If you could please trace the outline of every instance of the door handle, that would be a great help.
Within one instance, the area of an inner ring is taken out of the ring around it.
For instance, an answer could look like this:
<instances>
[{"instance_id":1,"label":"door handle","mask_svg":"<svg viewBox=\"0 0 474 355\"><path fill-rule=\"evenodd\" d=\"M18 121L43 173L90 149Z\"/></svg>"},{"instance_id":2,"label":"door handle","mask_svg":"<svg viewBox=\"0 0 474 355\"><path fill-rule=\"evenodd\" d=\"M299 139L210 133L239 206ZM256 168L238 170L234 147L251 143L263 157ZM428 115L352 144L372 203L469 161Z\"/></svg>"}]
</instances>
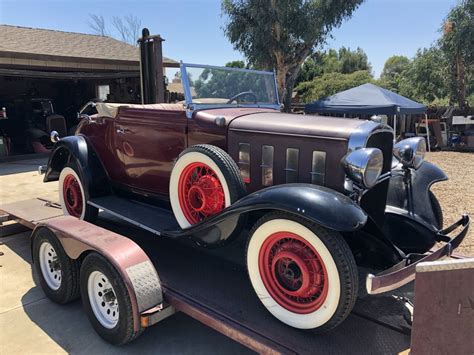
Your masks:
<instances>
[{"instance_id":1,"label":"door handle","mask_svg":"<svg viewBox=\"0 0 474 355\"><path fill-rule=\"evenodd\" d=\"M125 133L125 129L121 128L117 128L116 131L116 133L120 134L124 134Z\"/></svg>"}]
</instances>

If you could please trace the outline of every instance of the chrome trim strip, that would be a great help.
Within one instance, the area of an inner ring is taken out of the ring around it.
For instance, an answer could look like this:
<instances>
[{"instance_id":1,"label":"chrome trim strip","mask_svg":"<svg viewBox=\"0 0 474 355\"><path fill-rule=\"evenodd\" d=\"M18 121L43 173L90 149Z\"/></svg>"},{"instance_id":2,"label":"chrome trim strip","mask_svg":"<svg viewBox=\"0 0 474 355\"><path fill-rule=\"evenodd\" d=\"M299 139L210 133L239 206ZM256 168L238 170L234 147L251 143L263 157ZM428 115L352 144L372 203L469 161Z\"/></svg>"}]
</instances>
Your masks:
<instances>
[{"instance_id":1,"label":"chrome trim strip","mask_svg":"<svg viewBox=\"0 0 474 355\"><path fill-rule=\"evenodd\" d=\"M182 67L183 66L194 68L200 68L219 69L231 71L251 72L255 73L269 75L274 75L274 72L270 71L265 71L250 69L242 68L228 67L209 65L208 65L187 63L186 63L181 62Z\"/></svg>"}]
</instances>

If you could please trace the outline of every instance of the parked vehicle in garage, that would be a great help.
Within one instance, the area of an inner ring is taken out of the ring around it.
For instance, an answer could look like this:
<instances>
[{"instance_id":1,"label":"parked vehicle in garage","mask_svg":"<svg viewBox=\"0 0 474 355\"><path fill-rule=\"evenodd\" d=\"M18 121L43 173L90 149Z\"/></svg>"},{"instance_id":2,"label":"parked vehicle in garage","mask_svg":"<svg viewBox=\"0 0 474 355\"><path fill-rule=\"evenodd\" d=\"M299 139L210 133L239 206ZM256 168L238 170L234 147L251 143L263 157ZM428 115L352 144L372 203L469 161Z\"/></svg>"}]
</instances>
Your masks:
<instances>
[{"instance_id":1,"label":"parked vehicle in garage","mask_svg":"<svg viewBox=\"0 0 474 355\"><path fill-rule=\"evenodd\" d=\"M392 290L412 280L417 262L437 259L451 253L463 240L469 225L469 217L465 216L444 230L442 212L430 188L432 184L448 178L439 168L423 160L426 142L421 138L410 138L393 145L393 129L378 122L318 116L309 116L281 113L274 73L244 69L182 64L181 69L186 100L184 104L133 105L97 103L98 114L82 120L74 136L59 140L51 154L44 181L59 181L59 198L65 214L91 221L97 216L98 208L104 208L159 235L177 238L190 237L203 247L220 247L237 238L248 238L246 258L249 277L257 295L269 312L288 325L304 329L328 330L340 324L353 308L359 289L357 265L385 271L365 279L368 294L373 294ZM123 208L118 201L140 201L135 208ZM438 242L446 243L434 252L428 252ZM447 236L459 228L453 237Z\"/></svg>"},{"instance_id":2,"label":"parked vehicle in garage","mask_svg":"<svg viewBox=\"0 0 474 355\"><path fill-rule=\"evenodd\" d=\"M8 119L0 121L0 128L4 133L11 138L12 149L13 153L29 153L33 152L37 153L48 152L53 146L49 138L51 129L57 131L64 137L67 133L66 124L64 116L55 113L52 100L47 98L42 98L26 96L0 103L0 106L5 108L8 112Z\"/></svg>"}]
</instances>

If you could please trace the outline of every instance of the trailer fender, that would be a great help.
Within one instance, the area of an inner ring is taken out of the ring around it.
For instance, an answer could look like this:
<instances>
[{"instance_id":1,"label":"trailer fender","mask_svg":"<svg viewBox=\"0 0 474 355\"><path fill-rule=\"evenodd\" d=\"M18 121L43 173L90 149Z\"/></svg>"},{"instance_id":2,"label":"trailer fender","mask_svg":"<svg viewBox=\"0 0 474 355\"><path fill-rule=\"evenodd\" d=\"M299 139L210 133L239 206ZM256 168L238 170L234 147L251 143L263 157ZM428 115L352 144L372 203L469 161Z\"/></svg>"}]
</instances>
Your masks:
<instances>
[{"instance_id":1,"label":"trailer fender","mask_svg":"<svg viewBox=\"0 0 474 355\"><path fill-rule=\"evenodd\" d=\"M226 230L233 230L225 224L234 222L237 216L254 211L263 210L284 211L304 218L329 229L341 232L352 232L361 228L366 224L368 216L352 199L340 193L325 187L314 185L297 183L273 186L253 193L244 197L225 209L221 213L187 229L178 231L164 231L164 235L175 237L187 235L195 239L201 240L204 244L214 244L224 241L227 237Z\"/></svg>"},{"instance_id":2,"label":"trailer fender","mask_svg":"<svg viewBox=\"0 0 474 355\"><path fill-rule=\"evenodd\" d=\"M80 259L89 252L93 251L99 253L109 261L120 274L127 288L131 300L134 322L134 331L140 330L141 313L163 304L163 294L159 277L152 263L144 251L133 241L123 236L70 216L61 216L38 224L33 232L31 240L31 247L36 234L45 227L55 234L70 259Z\"/></svg>"},{"instance_id":3,"label":"trailer fender","mask_svg":"<svg viewBox=\"0 0 474 355\"><path fill-rule=\"evenodd\" d=\"M79 170L80 177L86 187L85 192L87 198L103 196L109 193L109 188L108 177L102 163L96 153L91 144L84 138L86 137L79 135L65 137L56 143L50 155L43 182L57 181L64 166L71 161L75 162Z\"/></svg>"}]
</instances>

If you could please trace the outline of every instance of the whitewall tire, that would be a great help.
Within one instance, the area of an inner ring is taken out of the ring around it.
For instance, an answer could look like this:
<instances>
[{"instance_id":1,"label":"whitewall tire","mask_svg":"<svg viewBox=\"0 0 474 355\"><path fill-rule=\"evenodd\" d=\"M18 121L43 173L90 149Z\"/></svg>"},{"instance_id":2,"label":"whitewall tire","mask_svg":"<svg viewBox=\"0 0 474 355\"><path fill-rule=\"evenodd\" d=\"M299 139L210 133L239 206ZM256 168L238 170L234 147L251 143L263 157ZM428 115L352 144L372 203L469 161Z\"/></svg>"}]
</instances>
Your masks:
<instances>
[{"instance_id":1,"label":"whitewall tire","mask_svg":"<svg viewBox=\"0 0 474 355\"><path fill-rule=\"evenodd\" d=\"M221 149L210 145L195 145L182 152L175 164L171 173L169 191L170 201L174 215L181 228L187 228L207 218L217 214L240 198L245 194L245 186L240 175L238 167L228 154Z\"/></svg>"},{"instance_id":2,"label":"whitewall tire","mask_svg":"<svg viewBox=\"0 0 474 355\"><path fill-rule=\"evenodd\" d=\"M272 213L261 218L251 231L247 249L247 266L250 279L255 292L267 310L282 322L296 328L326 330L334 327L345 319L354 305L357 293L358 276L355 262L348 246L339 234L285 213Z\"/></svg>"}]
</instances>

